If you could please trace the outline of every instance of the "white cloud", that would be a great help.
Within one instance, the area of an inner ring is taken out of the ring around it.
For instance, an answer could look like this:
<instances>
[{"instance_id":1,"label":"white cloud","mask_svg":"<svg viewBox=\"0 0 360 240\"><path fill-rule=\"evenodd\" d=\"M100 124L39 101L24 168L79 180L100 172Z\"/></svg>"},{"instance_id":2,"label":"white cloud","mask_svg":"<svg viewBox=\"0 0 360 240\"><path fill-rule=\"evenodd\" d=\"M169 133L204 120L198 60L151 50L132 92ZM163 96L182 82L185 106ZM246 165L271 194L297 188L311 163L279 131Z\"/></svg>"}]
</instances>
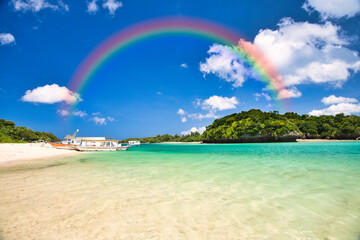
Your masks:
<instances>
[{"instance_id":1,"label":"white cloud","mask_svg":"<svg viewBox=\"0 0 360 240\"><path fill-rule=\"evenodd\" d=\"M358 0L306 0L303 6L303 7L306 11L310 13L314 10L320 13L321 19L325 20L329 18L343 18L341 17L349 18L354 16L360 12L360 1Z\"/></svg>"},{"instance_id":2,"label":"white cloud","mask_svg":"<svg viewBox=\"0 0 360 240\"><path fill-rule=\"evenodd\" d=\"M121 7L122 7L122 2L121 2L114 0L105 0L102 6L104 7L102 8L106 8L108 9L110 14L113 15L114 15L116 10Z\"/></svg>"},{"instance_id":3,"label":"white cloud","mask_svg":"<svg viewBox=\"0 0 360 240\"><path fill-rule=\"evenodd\" d=\"M72 114L75 116L84 117L88 115L85 111L84 111L78 110L80 111L74 111Z\"/></svg>"},{"instance_id":4,"label":"white cloud","mask_svg":"<svg viewBox=\"0 0 360 240\"><path fill-rule=\"evenodd\" d=\"M68 116L70 114L68 110L60 109L61 110L57 110L57 113L62 116Z\"/></svg>"},{"instance_id":5,"label":"white cloud","mask_svg":"<svg viewBox=\"0 0 360 240\"><path fill-rule=\"evenodd\" d=\"M320 101L326 105L331 105L327 108L318 110L313 110L308 114L318 116L322 115L335 115L341 113L345 113L343 114L348 115L356 113L360 113L360 104L357 99L353 98L341 97L337 97L334 95L330 95L329 97L325 97Z\"/></svg>"},{"instance_id":6,"label":"white cloud","mask_svg":"<svg viewBox=\"0 0 360 240\"><path fill-rule=\"evenodd\" d=\"M101 117L96 116L90 119L93 121L98 125L106 125L106 119Z\"/></svg>"},{"instance_id":7,"label":"white cloud","mask_svg":"<svg viewBox=\"0 0 360 240\"><path fill-rule=\"evenodd\" d=\"M10 4L13 6L15 11L19 11L24 12L30 11L34 13L36 13L44 9L49 9L55 11L61 11L59 10L69 11L69 8L67 4L64 4L64 2L60 0L56 2L58 3L53 4L48 1L44 0L11 0Z\"/></svg>"},{"instance_id":8,"label":"white cloud","mask_svg":"<svg viewBox=\"0 0 360 240\"><path fill-rule=\"evenodd\" d=\"M159 91L155 93L158 95L163 95L163 93Z\"/></svg>"},{"instance_id":9,"label":"white cloud","mask_svg":"<svg viewBox=\"0 0 360 240\"><path fill-rule=\"evenodd\" d=\"M179 66L183 68L188 68L188 65L185 63L183 63Z\"/></svg>"},{"instance_id":10,"label":"white cloud","mask_svg":"<svg viewBox=\"0 0 360 240\"><path fill-rule=\"evenodd\" d=\"M43 103L50 104L61 102L65 102L68 104L73 103L79 101L81 101L79 94L73 92L67 88L65 87L60 87L60 86L56 84L51 84L53 85L47 85L40 87L38 87L32 90L27 90L21 100L25 102Z\"/></svg>"},{"instance_id":11,"label":"white cloud","mask_svg":"<svg viewBox=\"0 0 360 240\"><path fill-rule=\"evenodd\" d=\"M284 85L291 86L302 84L318 84L329 83L336 87L341 87L343 83L347 81L352 72L357 72L360 68L360 59L357 52L344 47L348 44L348 38L341 33L341 28L329 22L322 24L314 24L306 22L295 22L290 18L285 18L280 21L277 30L269 30L271 29L260 30L254 40L254 44L262 51L277 68L283 77ZM288 90L292 93L298 92L295 96L300 96L298 91ZM285 91L282 97L286 96Z\"/></svg>"},{"instance_id":12,"label":"white cloud","mask_svg":"<svg viewBox=\"0 0 360 240\"><path fill-rule=\"evenodd\" d=\"M196 128L197 127L192 127L190 130L184 131L181 132L182 135L189 135L193 132L199 132L201 135L206 129L206 127L202 127Z\"/></svg>"},{"instance_id":13,"label":"white cloud","mask_svg":"<svg viewBox=\"0 0 360 240\"><path fill-rule=\"evenodd\" d=\"M92 1L87 3L87 12L91 14L95 14L98 10L99 8L96 2L98 1L96 0L92 0Z\"/></svg>"},{"instance_id":14,"label":"white cloud","mask_svg":"<svg viewBox=\"0 0 360 240\"><path fill-rule=\"evenodd\" d=\"M254 94L256 102L257 101L259 101L260 97L264 97L267 101L271 101L272 99L269 95L268 93L262 92L260 93L256 93Z\"/></svg>"},{"instance_id":15,"label":"white cloud","mask_svg":"<svg viewBox=\"0 0 360 240\"><path fill-rule=\"evenodd\" d=\"M217 110L221 111L224 110L235 109L237 104L239 104L238 100L237 99L235 96L230 98L213 95L209 98L203 101L202 104L202 109L209 109L217 111Z\"/></svg>"},{"instance_id":16,"label":"white cloud","mask_svg":"<svg viewBox=\"0 0 360 240\"><path fill-rule=\"evenodd\" d=\"M100 112L96 112L92 113L92 115L96 116L100 115Z\"/></svg>"},{"instance_id":17,"label":"white cloud","mask_svg":"<svg viewBox=\"0 0 360 240\"><path fill-rule=\"evenodd\" d=\"M218 114L217 116L216 113L217 112L211 111L205 114L200 113L196 113L188 114L188 116L189 118L199 120L211 118L219 118Z\"/></svg>"},{"instance_id":18,"label":"white cloud","mask_svg":"<svg viewBox=\"0 0 360 240\"><path fill-rule=\"evenodd\" d=\"M0 33L0 45L5 45L13 43L15 43L15 39L13 35L9 33Z\"/></svg>"},{"instance_id":19,"label":"white cloud","mask_svg":"<svg viewBox=\"0 0 360 240\"><path fill-rule=\"evenodd\" d=\"M57 113L62 116L70 116L68 115L78 116L82 118L87 116L88 114L84 111L79 110L77 111L69 112L68 110L64 109L61 109L57 110Z\"/></svg>"},{"instance_id":20,"label":"white cloud","mask_svg":"<svg viewBox=\"0 0 360 240\"><path fill-rule=\"evenodd\" d=\"M181 122L183 122L183 123L187 121L187 118L183 115L186 115L186 112L182 109L180 108L177 112L178 115L183 116L181 118Z\"/></svg>"},{"instance_id":21,"label":"white cloud","mask_svg":"<svg viewBox=\"0 0 360 240\"><path fill-rule=\"evenodd\" d=\"M107 120L111 122L115 121L116 120L112 117L109 117L108 115Z\"/></svg>"},{"instance_id":22,"label":"white cloud","mask_svg":"<svg viewBox=\"0 0 360 240\"><path fill-rule=\"evenodd\" d=\"M360 113L360 105L358 102L357 104L351 103L339 103L330 106L327 108L319 110L311 110L313 111L309 112L309 115L313 115L317 116L322 115L335 115L341 113L348 115L355 113Z\"/></svg>"},{"instance_id":23,"label":"white cloud","mask_svg":"<svg viewBox=\"0 0 360 240\"><path fill-rule=\"evenodd\" d=\"M303 95L302 94L296 87L292 87L288 89L284 89L286 88L280 90L278 94L278 96L280 99L293 98L297 98Z\"/></svg>"},{"instance_id":24,"label":"white cloud","mask_svg":"<svg viewBox=\"0 0 360 240\"><path fill-rule=\"evenodd\" d=\"M227 110L231 109L235 109L239 102L236 97L230 97L232 98L217 96L218 95L214 95L205 100L197 99L194 103L195 107L202 107L200 108L207 111L207 113L188 113L187 117L192 119L199 120L212 118L214 119L220 117L216 114L218 110L219 111ZM180 115L185 115L186 113L183 109L179 109L177 113Z\"/></svg>"},{"instance_id":25,"label":"white cloud","mask_svg":"<svg viewBox=\"0 0 360 240\"><path fill-rule=\"evenodd\" d=\"M178 115L184 115L187 113L182 109L180 108L177 112Z\"/></svg>"},{"instance_id":26,"label":"white cloud","mask_svg":"<svg viewBox=\"0 0 360 240\"><path fill-rule=\"evenodd\" d=\"M357 99L353 98L341 97L337 97L334 95L330 95L329 97L325 97L320 101L326 105L328 105L340 103L357 103L358 101Z\"/></svg>"},{"instance_id":27,"label":"white cloud","mask_svg":"<svg viewBox=\"0 0 360 240\"><path fill-rule=\"evenodd\" d=\"M207 74L214 74L218 77L230 83L235 87L241 87L245 81L249 77L255 77L253 70L245 66L245 62L236 55L231 47L221 45L217 44L213 44L208 51L210 57L206 59L204 63L200 62L200 71L204 73L204 77Z\"/></svg>"}]
</instances>

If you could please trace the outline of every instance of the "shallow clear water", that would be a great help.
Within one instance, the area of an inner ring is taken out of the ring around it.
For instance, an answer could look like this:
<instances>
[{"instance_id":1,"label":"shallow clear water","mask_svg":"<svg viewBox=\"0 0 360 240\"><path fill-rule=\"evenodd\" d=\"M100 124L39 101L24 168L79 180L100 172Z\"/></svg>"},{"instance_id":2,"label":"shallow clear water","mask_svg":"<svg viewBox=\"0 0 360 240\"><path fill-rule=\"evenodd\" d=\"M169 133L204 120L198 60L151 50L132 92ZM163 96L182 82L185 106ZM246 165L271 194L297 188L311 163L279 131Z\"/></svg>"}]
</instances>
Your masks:
<instances>
[{"instance_id":1,"label":"shallow clear water","mask_svg":"<svg viewBox=\"0 0 360 240\"><path fill-rule=\"evenodd\" d=\"M331 142L325 143L231 144L227 145L152 144L135 147L128 151L109 153L97 153L49 161L33 161L14 166L0 167L0 233L4 239L281 239L351 239L358 240L360 236L360 142Z\"/></svg>"}]
</instances>

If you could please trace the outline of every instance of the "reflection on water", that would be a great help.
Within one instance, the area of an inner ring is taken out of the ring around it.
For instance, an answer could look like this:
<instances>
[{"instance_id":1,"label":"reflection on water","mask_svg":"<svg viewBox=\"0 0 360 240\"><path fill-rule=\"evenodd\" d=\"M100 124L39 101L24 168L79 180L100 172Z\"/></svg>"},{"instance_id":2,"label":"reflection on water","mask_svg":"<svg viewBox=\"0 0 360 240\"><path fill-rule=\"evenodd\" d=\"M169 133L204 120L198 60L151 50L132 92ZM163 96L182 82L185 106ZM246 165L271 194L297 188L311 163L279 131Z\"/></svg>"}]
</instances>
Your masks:
<instances>
[{"instance_id":1,"label":"reflection on water","mask_svg":"<svg viewBox=\"0 0 360 240\"><path fill-rule=\"evenodd\" d=\"M72 158L60 159L51 162L35 161L8 167L0 166L0 232L4 239L281 239L359 239L360 229L360 142L348 142L346 143L303 143L204 145L181 145L159 144L145 145L126 151L111 153L96 153Z\"/></svg>"}]
</instances>

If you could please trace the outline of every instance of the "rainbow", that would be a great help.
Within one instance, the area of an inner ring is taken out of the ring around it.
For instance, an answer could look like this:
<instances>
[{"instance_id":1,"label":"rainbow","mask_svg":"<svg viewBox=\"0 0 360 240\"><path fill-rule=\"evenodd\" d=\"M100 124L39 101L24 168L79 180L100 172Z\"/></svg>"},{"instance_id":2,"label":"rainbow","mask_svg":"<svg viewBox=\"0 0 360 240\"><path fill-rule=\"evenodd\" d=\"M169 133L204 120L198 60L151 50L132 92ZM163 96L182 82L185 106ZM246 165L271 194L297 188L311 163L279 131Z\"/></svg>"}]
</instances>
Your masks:
<instances>
[{"instance_id":1,"label":"rainbow","mask_svg":"<svg viewBox=\"0 0 360 240\"><path fill-rule=\"evenodd\" d=\"M119 31L108 38L98 45L81 63L72 77L69 84L69 88L73 91L81 94L90 82L92 78L101 67L115 55L121 51L139 42L151 38L172 35L189 35L207 39L226 45L230 45L235 53L249 64L259 76L264 83L279 107L281 111L287 106L287 102L279 97L280 92L284 89L281 77L271 63L253 44L244 40L237 33L218 24L202 20L190 18L163 18L161 19L151 20L140 23Z\"/></svg>"}]
</instances>

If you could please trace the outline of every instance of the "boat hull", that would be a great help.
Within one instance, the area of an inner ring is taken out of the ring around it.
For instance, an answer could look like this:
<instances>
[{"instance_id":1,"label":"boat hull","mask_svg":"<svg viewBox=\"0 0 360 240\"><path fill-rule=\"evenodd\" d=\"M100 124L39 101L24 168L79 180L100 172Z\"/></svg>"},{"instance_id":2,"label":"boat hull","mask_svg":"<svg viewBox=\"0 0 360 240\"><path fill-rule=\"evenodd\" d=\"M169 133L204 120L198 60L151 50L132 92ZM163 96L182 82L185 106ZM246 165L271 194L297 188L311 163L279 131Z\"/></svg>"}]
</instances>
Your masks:
<instances>
[{"instance_id":1,"label":"boat hull","mask_svg":"<svg viewBox=\"0 0 360 240\"><path fill-rule=\"evenodd\" d=\"M62 149L73 150L75 146L76 148L77 146L78 145L66 144L61 144L53 143L49 143L50 145L58 149Z\"/></svg>"},{"instance_id":2,"label":"boat hull","mask_svg":"<svg viewBox=\"0 0 360 240\"><path fill-rule=\"evenodd\" d=\"M114 151L120 151L127 150L127 148L123 147L86 147L76 146L72 148L78 151L94 152L97 151L107 152Z\"/></svg>"}]
</instances>

